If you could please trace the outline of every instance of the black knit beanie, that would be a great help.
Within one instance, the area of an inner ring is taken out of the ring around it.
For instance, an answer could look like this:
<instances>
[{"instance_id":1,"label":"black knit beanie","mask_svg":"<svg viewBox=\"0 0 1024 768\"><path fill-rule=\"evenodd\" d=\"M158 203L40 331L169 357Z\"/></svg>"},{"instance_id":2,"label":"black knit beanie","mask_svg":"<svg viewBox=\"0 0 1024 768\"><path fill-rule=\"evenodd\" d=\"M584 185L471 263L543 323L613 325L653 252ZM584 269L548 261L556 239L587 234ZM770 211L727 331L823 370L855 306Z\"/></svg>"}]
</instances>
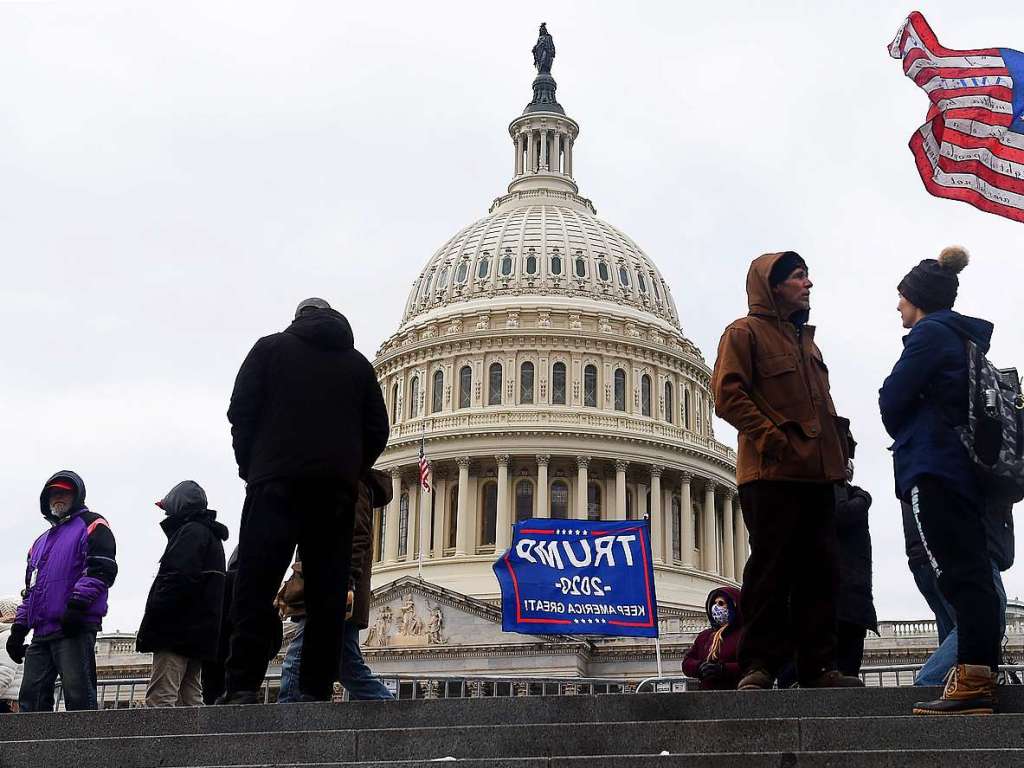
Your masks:
<instances>
[{"instance_id":1,"label":"black knit beanie","mask_svg":"<svg viewBox=\"0 0 1024 768\"><path fill-rule=\"evenodd\" d=\"M775 262L770 272L769 279L770 288L774 288L780 283L786 280L793 271L799 267L807 269L806 263L800 255L792 251L787 251Z\"/></svg>"},{"instance_id":2,"label":"black knit beanie","mask_svg":"<svg viewBox=\"0 0 1024 768\"><path fill-rule=\"evenodd\" d=\"M969 253L962 246L949 246L941 252L938 259L924 259L908 273L898 285L898 292L914 305L927 313L951 308L955 302L959 286L958 273L963 270L969 260Z\"/></svg>"}]
</instances>

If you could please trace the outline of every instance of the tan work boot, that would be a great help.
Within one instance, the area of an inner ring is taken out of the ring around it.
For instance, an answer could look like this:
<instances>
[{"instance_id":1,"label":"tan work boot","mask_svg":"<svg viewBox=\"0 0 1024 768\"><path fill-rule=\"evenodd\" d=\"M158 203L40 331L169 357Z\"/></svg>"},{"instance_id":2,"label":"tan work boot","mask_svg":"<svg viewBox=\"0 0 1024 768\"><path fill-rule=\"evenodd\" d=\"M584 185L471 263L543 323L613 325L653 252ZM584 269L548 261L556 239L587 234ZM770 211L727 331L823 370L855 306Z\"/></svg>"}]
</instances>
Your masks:
<instances>
[{"instance_id":1,"label":"tan work boot","mask_svg":"<svg viewBox=\"0 0 1024 768\"><path fill-rule=\"evenodd\" d=\"M765 670L760 668L755 667L747 671L743 678L739 681L738 690L754 690L771 689L774 681L773 676Z\"/></svg>"},{"instance_id":2,"label":"tan work boot","mask_svg":"<svg viewBox=\"0 0 1024 768\"><path fill-rule=\"evenodd\" d=\"M913 714L993 714L996 709L996 675L988 666L963 664L951 669L941 698L933 701L914 703Z\"/></svg>"},{"instance_id":3,"label":"tan work boot","mask_svg":"<svg viewBox=\"0 0 1024 768\"><path fill-rule=\"evenodd\" d=\"M864 682L858 677L847 676L836 670L831 670L825 672L818 677L804 683L800 683L800 688L841 688L864 687Z\"/></svg>"}]
</instances>

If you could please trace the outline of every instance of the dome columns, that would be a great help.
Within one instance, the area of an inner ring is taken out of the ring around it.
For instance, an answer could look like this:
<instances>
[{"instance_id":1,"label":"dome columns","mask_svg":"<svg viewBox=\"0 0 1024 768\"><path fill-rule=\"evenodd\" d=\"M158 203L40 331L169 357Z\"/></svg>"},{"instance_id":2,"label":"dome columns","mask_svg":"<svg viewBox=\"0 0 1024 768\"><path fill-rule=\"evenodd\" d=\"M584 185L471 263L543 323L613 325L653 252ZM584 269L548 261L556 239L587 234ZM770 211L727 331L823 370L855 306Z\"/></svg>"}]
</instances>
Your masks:
<instances>
[{"instance_id":1,"label":"dome columns","mask_svg":"<svg viewBox=\"0 0 1024 768\"><path fill-rule=\"evenodd\" d=\"M572 177L573 161L573 144L579 130L578 126L571 118L551 113L532 113L518 118L509 125L509 132L514 144L514 178L508 188L509 193L524 190L550 190L563 193L578 194L578 188Z\"/></svg>"}]
</instances>

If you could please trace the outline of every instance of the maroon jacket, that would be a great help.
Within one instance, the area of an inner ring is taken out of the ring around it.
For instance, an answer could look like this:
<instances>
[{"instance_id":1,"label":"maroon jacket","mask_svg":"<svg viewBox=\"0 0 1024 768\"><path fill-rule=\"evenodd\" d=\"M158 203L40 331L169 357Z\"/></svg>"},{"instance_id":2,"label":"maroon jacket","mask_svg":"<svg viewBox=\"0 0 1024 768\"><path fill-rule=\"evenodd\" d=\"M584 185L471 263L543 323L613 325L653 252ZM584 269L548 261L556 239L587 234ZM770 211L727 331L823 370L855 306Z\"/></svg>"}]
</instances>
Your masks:
<instances>
[{"instance_id":1,"label":"maroon jacket","mask_svg":"<svg viewBox=\"0 0 1024 768\"><path fill-rule=\"evenodd\" d=\"M738 646L742 628L742 617L739 611L740 597L740 589L727 586L714 589L709 593L706 603L706 610L711 627L699 633L683 660L682 669L685 675L692 678L699 678L699 668L706 660L721 663L725 669L719 678L701 680L701 690L735 690L742 675L737 658ZM709 658L714 641L714 637L720 628L711 617L711 607L714 600L718 595L724 595L731 605L733 620L725 629L721 636L721 642L715 658Z\"/></svg>"}]
</instances>

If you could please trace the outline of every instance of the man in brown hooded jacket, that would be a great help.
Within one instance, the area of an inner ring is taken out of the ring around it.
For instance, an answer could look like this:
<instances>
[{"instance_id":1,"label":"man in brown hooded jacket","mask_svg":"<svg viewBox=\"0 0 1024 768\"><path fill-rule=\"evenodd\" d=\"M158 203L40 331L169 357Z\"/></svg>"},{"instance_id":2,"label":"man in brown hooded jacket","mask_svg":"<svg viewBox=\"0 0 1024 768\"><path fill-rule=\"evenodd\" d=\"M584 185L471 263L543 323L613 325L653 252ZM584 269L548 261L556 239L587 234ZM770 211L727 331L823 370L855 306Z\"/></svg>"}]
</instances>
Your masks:
<instances>
[{"instance_id":1,"label":"man in brown hooded jacket","mask_svg":"<svg viewBox=\"0 0 1024 768\"><path fill-rule=\"evenodd\" d=\"M810 688L861 685L859 679L843 677L835 668L838 549L835 516L835 485L843 481L853 444L846 420L838 417L829 392L828 370L814 339L814 327L807 325L811 284L805 260L794 252L766 254L752 261L747 278L749 314L727 326L720 342L712 380L717 414L738 429L737 480L744 521L750 533L751 553L744 570L741 607L747 627L739 648L739 662L745 674L739 688L768 688L795 649L800 685Z\"/></svg>"}]
</instances>

